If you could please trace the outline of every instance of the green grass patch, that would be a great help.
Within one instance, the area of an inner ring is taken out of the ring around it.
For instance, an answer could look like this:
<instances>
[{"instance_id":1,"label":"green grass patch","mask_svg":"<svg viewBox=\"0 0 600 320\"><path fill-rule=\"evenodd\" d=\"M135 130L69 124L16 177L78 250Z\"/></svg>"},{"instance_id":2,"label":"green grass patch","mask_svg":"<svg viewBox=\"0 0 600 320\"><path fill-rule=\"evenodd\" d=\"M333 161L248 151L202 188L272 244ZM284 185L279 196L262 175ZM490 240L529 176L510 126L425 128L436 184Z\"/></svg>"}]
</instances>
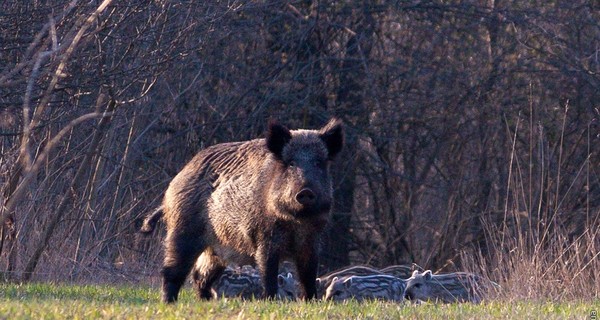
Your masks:
<instances>
[{"instance_id":1,"label":"green grass patch","mask_svg":"<svg viewBox=\"0 0 600 320\"><path fill-rule=\"evenodd\" d=\"M400 319L404 318L413 319L479 319L483 318L510 319L590 319L593 311L600 312L600 301L586 302L579 301L547 302L522 301L516 302L488 302L480 304L442 304L426 303L421 305L374 302L360 303L353 301L343 303L317 302L244 301L236 299L223 299L206 302L198 301L190 290L184 290L181 294L180 301L174 305L166 305L159 302L159 289L146 287L95 285L74 285L43 283L21 285L0 283L0 319Z\"/></svg>"}]
</instances>

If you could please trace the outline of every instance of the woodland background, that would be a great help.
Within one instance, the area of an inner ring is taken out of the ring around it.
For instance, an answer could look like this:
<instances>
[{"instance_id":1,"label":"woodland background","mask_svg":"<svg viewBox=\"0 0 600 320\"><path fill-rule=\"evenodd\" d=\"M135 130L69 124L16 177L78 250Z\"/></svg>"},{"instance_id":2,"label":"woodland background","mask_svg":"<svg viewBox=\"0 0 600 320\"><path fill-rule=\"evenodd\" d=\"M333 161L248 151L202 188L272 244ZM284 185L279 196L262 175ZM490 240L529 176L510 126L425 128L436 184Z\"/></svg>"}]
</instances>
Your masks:
<instances>
[{"instance_id":1,"label":"woodland background","mask_svg":"<svg viewBox=\"0 0 600 320\"><path fill-rule=\"evenodd\" d=\"M344 120L348 146L333 167L336 202L331 226L324 240L321 271L359 262L379 266L412 262L434 270L476 270L509 281L521 281L509 270L536 271L538 281L555 269L570 275L569 285L591 281L597 297L600 291L598 219L600 212L600 6L595 0L528 1L523 0L303 1L168 1L164 0L92 1L0 1L0 210L3 224L0 250L0 280L47 280L97 282L158 282L163 228L146 239L136 233L144 216L158 206L169 181L199 149L220 142L246 140L264 135L268 118L275 118L292 128L318 128L334 115Z\"/></svg>"}]
</instances>

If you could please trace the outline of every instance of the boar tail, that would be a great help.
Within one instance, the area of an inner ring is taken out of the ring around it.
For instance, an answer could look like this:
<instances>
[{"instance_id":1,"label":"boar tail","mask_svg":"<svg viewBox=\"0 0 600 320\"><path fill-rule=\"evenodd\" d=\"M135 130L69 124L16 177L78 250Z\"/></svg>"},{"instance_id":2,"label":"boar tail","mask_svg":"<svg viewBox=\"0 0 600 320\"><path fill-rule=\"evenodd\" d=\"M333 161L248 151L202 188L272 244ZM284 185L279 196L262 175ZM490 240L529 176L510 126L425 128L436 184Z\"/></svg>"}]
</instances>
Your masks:
<instances>
[{"instance_id":1,"label":"boar tail","mask_svg":"<svg viewBox=\"0 0 600 320\"><path fill-rule=\"evenodd\" d=\"M152 213L145 217L141 229L140 227L140 232L144 234L149 234L154 231L155 228L158 221L162 218L163 214L163 207L161 206L157 208L152 212Z\"/></svg>"}]
</instances>

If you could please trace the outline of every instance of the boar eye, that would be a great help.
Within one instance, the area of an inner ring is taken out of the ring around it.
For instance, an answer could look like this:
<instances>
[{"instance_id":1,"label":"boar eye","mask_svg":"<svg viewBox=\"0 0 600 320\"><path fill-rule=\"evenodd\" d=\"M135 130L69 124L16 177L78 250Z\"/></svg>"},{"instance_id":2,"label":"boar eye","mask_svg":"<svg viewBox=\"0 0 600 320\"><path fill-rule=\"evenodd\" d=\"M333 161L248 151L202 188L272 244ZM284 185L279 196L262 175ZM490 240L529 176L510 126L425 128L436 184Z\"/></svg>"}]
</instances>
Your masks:
<instances>
[{"instance_id":1,"label":"boar eye","mask_svg":"<svg viewBox=\"0 0 600 320\"><path fill-rule=\"evenodd\" d=\"M296 166L296 162L292 160L292 162L291 160L288 164L289 167L295 167Z\"/></svg>"}]
</instances>

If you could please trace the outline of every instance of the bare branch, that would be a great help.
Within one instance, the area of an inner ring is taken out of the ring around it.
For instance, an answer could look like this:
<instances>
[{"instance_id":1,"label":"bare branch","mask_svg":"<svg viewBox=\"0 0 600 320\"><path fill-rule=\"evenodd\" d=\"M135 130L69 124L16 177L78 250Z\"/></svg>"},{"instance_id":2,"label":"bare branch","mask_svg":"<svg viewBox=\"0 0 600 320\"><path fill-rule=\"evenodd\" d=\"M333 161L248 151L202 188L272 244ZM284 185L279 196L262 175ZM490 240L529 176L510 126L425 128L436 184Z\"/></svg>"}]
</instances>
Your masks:
<instances>
[{"instance_id":1,"label":"bare branch","mask_svg":"<svg viewBox=\"0 0 600 320\"><path fill-rule=\"evenodd\" d=\"M0 217L0 224L4 224L10 213L13 212L16 206L19 202L33 179L52 150L64 136L76 126L81 123L91 119L98 118L111 117L114 113L88 113L90 114L83 115L71 121L54 136L47 144L37 158L30 169L26 173L22 181L11 195Z\"/></svg>"}]
</instances>

